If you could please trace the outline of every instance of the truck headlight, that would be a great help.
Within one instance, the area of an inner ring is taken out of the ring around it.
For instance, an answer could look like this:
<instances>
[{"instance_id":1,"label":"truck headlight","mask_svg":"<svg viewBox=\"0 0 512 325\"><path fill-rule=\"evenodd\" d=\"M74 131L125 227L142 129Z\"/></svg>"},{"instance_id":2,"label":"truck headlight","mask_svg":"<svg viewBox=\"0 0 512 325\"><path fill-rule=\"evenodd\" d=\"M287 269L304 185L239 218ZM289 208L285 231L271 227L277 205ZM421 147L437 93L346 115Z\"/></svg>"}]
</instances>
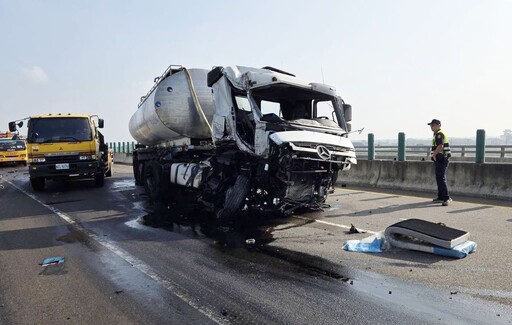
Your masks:
<instances>
[{"instance_id":1,"label":"truck headlight","mask_svg":"<svg viewBox=\"0 0 512 325\"><path fill-rule=\"evenodd\" d=\"M29 158L28 161L30 163L43 163L47 160L44 158Z\"/></svg>"},{"instance_id":2,"label":"truck headlight","mask_svg":"<svg viewBox=\"0 0 512 325\"><path fill-rule=\"evenodd\" d=\"M91 160L92 158L92 156L90 155L83 155L78 157L80 158L78 159L83 160Z\"/></svg>"}]
</instances>

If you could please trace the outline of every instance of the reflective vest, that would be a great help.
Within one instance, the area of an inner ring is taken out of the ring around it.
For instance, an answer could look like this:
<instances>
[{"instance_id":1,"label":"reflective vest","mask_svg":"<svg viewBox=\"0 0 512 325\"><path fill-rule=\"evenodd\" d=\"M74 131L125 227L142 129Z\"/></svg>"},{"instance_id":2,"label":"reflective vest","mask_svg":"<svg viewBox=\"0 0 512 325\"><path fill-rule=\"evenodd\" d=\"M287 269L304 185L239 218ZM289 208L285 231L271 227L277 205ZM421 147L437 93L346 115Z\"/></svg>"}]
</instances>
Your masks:
<instances>
[{"instance_id":1,"label":"reflective vest","mask_svg":"<svg viewBox=\"0 0 512 325\"><path fill-rule=\"evenodd\" d=\"M434 152L437 147L436 140L436 138L438 134L442 134L444 139L443 144L443 151L442 153L446 156L450 157L451 156L451 152L449 143L448 138L444 132L445 131L439 130L436 133L435 131L432 142L432 147L431 151Z\"/></svg>"}]
</instances>

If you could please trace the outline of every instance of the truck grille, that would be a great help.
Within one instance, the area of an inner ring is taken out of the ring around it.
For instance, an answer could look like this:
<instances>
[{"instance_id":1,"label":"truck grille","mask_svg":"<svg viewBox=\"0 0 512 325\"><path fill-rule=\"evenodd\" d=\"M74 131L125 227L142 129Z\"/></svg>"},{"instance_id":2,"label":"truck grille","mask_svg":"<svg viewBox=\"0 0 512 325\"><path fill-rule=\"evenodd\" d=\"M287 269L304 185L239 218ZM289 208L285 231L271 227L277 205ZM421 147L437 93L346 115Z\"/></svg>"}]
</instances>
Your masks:
<instances>
[{"instance_id":1,"label":"truck grille","mask_svg":"<svg viewBox=\"0 0 512 325\"><path fill-rule=\"evenodd\" d=\"M47 163L59 163L74 162L78 162L79 160L79 156L77 155L74 155L70 156L49 156L45 157Z\"/></svg>"},{"instance_id":2,"label":"truck grille","mask_svg":"<svg viewBox=\"0 0 512 325\"><path fill-rule=\"evenodd\" d=\"M317 143L301 142L293 142L293 144L299 147L314 149L317 149L315 148L319 145ZM338 146L325 144L321 144L324 146L330 151L343 152L347 151L349 149L344 147Z\"/></svg>"}]
</instances>

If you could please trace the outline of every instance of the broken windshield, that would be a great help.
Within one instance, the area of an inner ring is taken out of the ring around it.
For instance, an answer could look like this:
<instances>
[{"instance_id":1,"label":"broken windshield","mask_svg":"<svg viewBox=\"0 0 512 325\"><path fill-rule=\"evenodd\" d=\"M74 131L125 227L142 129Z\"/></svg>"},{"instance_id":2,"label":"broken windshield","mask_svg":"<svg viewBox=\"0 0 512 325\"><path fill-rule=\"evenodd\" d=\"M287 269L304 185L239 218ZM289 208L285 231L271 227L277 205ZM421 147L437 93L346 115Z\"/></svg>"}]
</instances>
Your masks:
<instances>
[{"instance_id":1,"label":"broken windshield","mask_svg":"<svg viewBox=\"0 0 512 325\"><path fill-rule=\"evenodd\" d=\"M92 132L87 118L79 117L60 117L56 118L32 118L29 122L28 142L33 143L65 142L73 142L88 141L92 140Z\"/></svg>"},{"instance_id":2,"label":"broken windshield","mask_svg":"<svg viewBox=\"0 0 512 325\"><path fill-rule=\"evenodd\" d=\"M337 98L326 94L306 89L283 84L265 88L253 90L251 94L261 111L261 114L265 116L264 120L268 120L268 115L276 116L272 119L275 121L277 117L285 121L298 124L316 127L323 127L341 129L345 124Z\"/></svg>"}]
</instances>

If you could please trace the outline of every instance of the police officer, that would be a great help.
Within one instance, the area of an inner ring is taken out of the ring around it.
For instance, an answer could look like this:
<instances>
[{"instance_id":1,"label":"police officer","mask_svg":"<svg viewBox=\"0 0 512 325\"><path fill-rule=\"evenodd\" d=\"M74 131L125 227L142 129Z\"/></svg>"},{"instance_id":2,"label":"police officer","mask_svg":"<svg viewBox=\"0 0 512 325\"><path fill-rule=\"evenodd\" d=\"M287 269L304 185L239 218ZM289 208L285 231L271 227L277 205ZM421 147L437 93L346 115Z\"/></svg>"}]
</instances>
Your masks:
<instances>
[{"instance_id":1,"label":"police officer","mask_svg":"<svg viewBox=\"0 0 512 325\"><path fill-rule=\"evenodd\" d=\"M438 191L437 197L432 202L438 203L442 203L443 206L448 206L451 201L448 191L446 179L446 174L449 163L449 158L451 157L451 153L448 138L445 133L441 129L441 121L434 119L428 124L433 132L433 136L431 154L431 158L435 164L435 172Z\"/></svg>"}]
</instances>

